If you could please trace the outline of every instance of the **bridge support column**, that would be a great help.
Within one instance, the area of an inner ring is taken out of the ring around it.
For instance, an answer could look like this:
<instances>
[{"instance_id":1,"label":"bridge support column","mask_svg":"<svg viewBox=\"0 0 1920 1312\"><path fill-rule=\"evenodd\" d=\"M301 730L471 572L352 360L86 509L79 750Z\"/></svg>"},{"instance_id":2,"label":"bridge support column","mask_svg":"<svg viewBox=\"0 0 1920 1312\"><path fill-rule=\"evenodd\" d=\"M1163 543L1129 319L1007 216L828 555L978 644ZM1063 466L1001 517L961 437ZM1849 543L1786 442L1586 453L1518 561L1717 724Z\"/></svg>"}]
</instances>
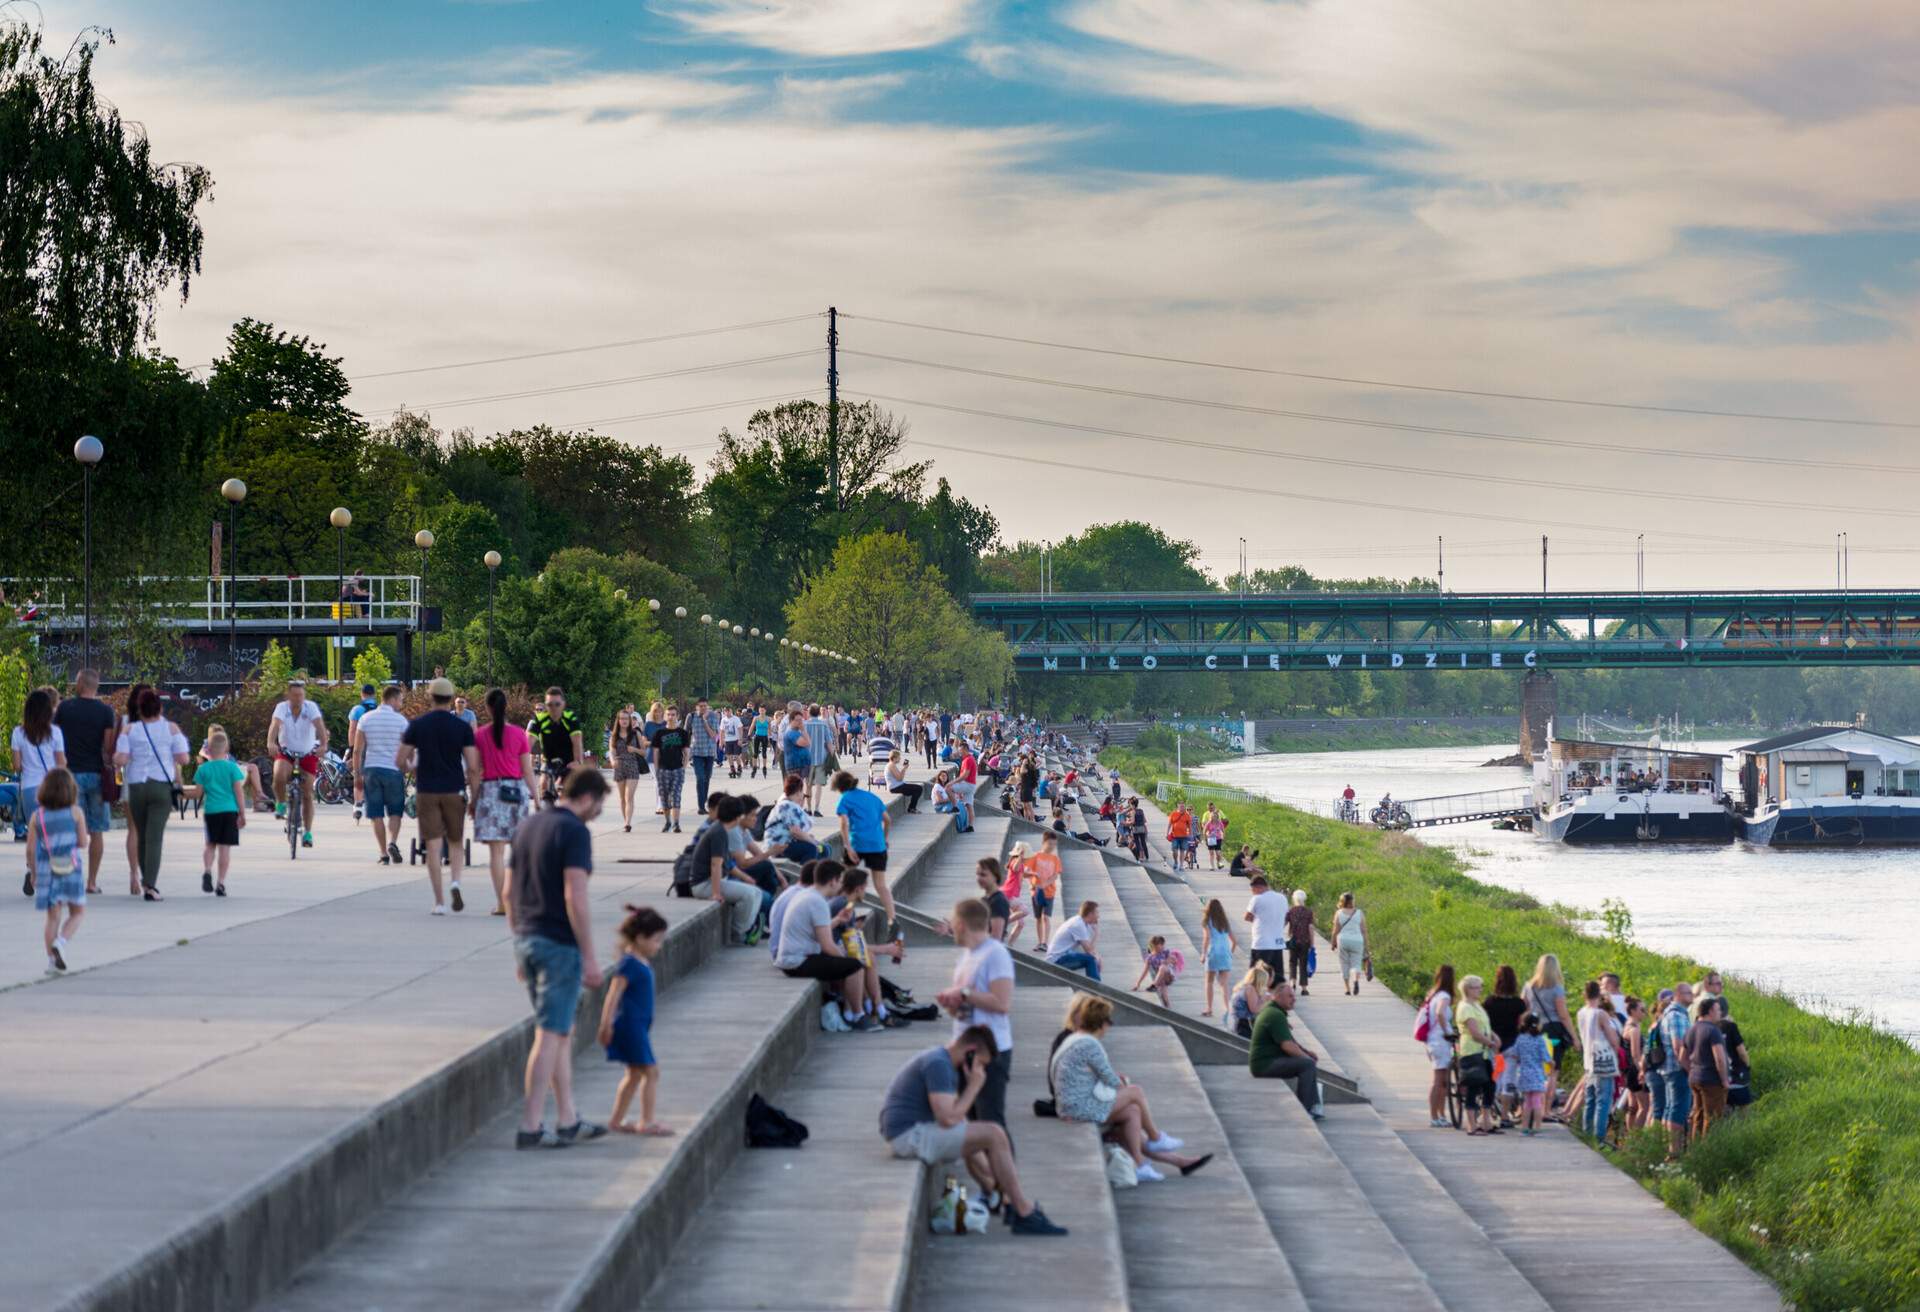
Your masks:
<instances>
[{"instance_id":1,"label":"bridge support column","mask_svg":"<svg viewBox=\"0 0 1920 1312\"><path fill-rule=\"evenodd\" d=\"M1535 669L1528 672L1523 679L1519 743L1520 753L1529 760L1547 749L1549 727L1557 712L1557 690L1552 672Z\"/></svg>"}]
</instances>

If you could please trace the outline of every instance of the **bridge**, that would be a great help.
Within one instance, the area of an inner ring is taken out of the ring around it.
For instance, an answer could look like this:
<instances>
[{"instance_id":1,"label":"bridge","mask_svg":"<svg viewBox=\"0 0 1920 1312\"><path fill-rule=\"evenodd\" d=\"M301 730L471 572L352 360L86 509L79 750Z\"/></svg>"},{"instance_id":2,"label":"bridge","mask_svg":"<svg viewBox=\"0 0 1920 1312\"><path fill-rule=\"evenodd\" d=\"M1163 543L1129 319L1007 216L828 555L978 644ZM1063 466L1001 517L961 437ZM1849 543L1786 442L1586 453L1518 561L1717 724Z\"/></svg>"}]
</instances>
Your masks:
<instances>
[{"instance_id":1,"label":"bridge","mask_svg":"<svg viewBox=\"0 0 1920 1312\"><path fill-rule=\"evenodd\" d=\"M1920 591L1826 591L1482 593L1115 593L975 594L970 601L973 617L1002 634L1014 648L1016 669L1036 673L1328 670L1514 669L1526 671L1589 668L1920 664Z\"/></svg>"}]
</instances>

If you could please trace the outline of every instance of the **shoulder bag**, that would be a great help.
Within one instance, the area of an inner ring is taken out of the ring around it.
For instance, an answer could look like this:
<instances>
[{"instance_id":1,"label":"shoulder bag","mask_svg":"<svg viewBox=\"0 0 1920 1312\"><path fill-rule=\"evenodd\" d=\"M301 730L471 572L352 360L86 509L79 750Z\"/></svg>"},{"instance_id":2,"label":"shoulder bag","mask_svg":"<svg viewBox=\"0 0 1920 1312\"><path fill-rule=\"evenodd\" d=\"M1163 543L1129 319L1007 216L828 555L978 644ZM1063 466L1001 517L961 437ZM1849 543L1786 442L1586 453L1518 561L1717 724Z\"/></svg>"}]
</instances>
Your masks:
<instances>
[{"instance_id":1,"label":"shoulder bag","mask_svg":"<svg viewBox=\"0 0 1920 1312\"><path fill-rule=\"evenodd\" d=\"M172 803L176 810L180 810L184 802L184 792L172 771L168 769L165 759L153 745L150 732L142 720L139 724L144 736L155 756L156 762L163 771L163 776L169 784Z\"/></svg>"}]
</instances>

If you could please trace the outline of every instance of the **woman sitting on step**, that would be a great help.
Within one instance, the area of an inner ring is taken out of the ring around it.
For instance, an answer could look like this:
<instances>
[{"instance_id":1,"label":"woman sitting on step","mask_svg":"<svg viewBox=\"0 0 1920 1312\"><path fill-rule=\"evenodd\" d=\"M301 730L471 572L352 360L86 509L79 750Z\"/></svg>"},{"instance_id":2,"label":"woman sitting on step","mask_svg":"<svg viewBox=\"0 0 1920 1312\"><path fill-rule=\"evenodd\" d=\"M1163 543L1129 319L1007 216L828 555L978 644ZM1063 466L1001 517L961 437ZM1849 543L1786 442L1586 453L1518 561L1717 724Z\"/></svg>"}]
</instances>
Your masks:
<instances>
[{"instance_id":1,"label":"woman sitting on step","mask_svg":"<svg viewBox=\"0 0 1920 1312\"><path fill-rule=\"evenodd\" d=\"M1102 1125L1107 1141L1120 1143L1133 1160L1139 1182L1161 1181L1166 1177L1152 1164L1154 1160L1176 1167L1182 1175L1190 1175L1211 1160L1211 1154L1195 1158L1177 1154L1184 1141L1162 1133L1153 1122L1144 1093L1113 1070L1101 1039L1112 1022L1112 1004L1091 994L1075 993L1065 1019L1070 1035L1054 1050L1050 1070L1059 1118Z\"/></svg>"}]
</instances>

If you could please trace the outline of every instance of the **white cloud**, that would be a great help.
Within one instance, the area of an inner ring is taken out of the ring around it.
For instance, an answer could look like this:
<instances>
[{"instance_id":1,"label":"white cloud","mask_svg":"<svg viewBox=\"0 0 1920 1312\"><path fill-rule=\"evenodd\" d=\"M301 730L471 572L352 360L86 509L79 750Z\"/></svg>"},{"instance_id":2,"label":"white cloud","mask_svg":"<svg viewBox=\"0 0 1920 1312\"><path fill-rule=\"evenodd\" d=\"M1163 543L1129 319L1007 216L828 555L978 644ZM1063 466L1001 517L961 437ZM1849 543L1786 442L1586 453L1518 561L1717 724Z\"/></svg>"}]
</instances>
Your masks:
<instances>
[{"instance_id":1,"label":"white cloud","mask_svg":"<svg viewBox=\"0 0 1920 1312\"><path fill-rule=\"evenodd\" d=\"M932 371L851 354L864 351L1250 404L1641 445L1915 461L1908 434L1786 427L1451 399L1079 355L884 327L872 315L1178 356L1462 386L1734 408L1831 410L1909 418L1920 411L1911 355L1920 303L1883 294L1871 309L1895 330L1885 341L1815 344L1786 339L1807 321L1775 259L1681 248L1661 238L1686 175L1589 189L1473 180L1391 185L1365 180L1261 181L1193 176L1066 173L1047 167L1053 132L906 126L793 114L788 96L739 100L735 81L580 74L533 86L478 84L421 104L238 91L194 77L139 77L115 57L99 66L106 92L147 126L160 156L204 162L219 184L192 304L162 316L163 345L188 362L207 360L242 314L315 335L362 373L635 337L842 307L845 388L1178 436L1377 461L1375 475L1105 438L899 405L922 440L1066 462L1076 471L929 451L960 492L992 504L1010 536L1055 537L1093 521L1134 514L1230 551L1240 532L1264 551L1528 530L1247 495L1246 487L1619 525L1623 539L1677 527L1752 536L1758 517L1718 508L1413 479L1393 472L1406 464L1666 488L1735 485L1774 499L1802 495L1805 471L1703 466L1274 420ZM364 383L354 402L369 411L673 369L819 346L825 325L810 321L736 335ZM818 356L698 376L436 411L445 425L581 421L820 386ZM1827 556L1793 573L1756 578L1751 558L1686 543L1688 581L1820 583ZM614 426L617 435L672 447L697 443L746 416L734 411ZM1648 316L1662 302L1727 323L1710 339ZM1857 494L1867 504L1911 504L1908 478L1882 478ZM1106 476L1113 469L1208 480L1213 493ZM1860 516L1854 541L1897 537L1903 522ZM1619 583L1597 565L1567 564L1565 582ZM1800 186L1796 156L1774 181L1783 196ZM1521 581L1459 573L1462 588Z\"/></svg>"},{"instance_id":2,"label":"white cloud","mask_svg":"<svg viewBox=\"0 0 1920 1312\"><path fill-rule=\"evenodd\" d=\"M689 0L662 5L662 12L704 34L801 55L833 57L925 48L952 40L972 29L983 7L982 0Z\"/></svg>"}]
</instances>

